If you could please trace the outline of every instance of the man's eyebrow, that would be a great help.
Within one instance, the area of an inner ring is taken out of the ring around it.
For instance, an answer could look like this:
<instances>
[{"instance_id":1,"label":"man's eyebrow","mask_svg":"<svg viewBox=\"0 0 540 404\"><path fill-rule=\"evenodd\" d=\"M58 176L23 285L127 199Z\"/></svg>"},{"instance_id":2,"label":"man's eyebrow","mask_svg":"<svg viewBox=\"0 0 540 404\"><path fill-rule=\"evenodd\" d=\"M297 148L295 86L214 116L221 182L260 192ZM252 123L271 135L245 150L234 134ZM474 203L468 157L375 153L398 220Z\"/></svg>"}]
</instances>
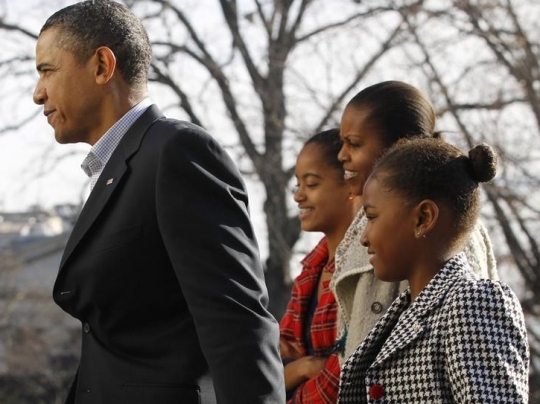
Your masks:
<instances>
[{"instance_id":1,"label":"man's eyebrow","mask_svg":"<svg viewBox=\"0 0 540 404\"><path fill-rule=\"evenodd\" d=\"M52 67L51 66L49 63L41 63L36 66L37 71L41 71L48 67Z\"/></svg>"}]
</instances>

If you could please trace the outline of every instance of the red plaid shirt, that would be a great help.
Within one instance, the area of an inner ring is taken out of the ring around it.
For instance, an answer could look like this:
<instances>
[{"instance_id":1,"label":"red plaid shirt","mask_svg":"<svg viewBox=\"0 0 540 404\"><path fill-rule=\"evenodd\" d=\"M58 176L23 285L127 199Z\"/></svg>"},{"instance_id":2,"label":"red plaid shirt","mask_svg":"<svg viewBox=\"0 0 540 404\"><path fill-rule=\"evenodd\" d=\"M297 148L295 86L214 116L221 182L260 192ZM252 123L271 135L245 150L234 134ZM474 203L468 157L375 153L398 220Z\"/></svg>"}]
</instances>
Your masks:
<instances>
[{"instance_id":1,"label":"red plaid shirt","mask_svg":"<svg viewBox=\"0 0 540 404\"><path fill-rule=\"evenodd\" d=\"M305 403L316 404L333 404L337 402L340 368L337 355L332 353L336 337L337 307L336 301L328 282L323 282L321 295L319 299L312 319L310 332L312 347L314 355L329 356L326 366L317 376L305 382L298 386L289 404ZM281 337L297 344L303 355L306 355L305 321L312 297L317 291L319 278L323 272L334 273L334 259L328 260L328 248L326 238L323 238L319 243L302 261L303 269L299 276L294 280L291 299L288 304L286 312L280 323L280 331Z\"/></svg>"}]
</instances>

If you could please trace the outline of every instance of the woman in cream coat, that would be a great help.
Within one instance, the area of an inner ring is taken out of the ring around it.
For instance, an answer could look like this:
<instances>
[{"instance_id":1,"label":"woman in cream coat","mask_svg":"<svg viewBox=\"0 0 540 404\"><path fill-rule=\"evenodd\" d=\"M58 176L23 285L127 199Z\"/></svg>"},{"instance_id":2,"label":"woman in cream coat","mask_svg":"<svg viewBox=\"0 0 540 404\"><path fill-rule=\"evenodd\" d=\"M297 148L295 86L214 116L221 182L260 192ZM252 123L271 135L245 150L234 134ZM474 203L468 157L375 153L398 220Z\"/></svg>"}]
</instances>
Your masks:
<instances>
[{"instance_id":1,"label":"woman in cream coat","mask_svg":"<svg viewBox=\"0 0 540 404\"><path fill-rule=\"evenodd\" d=\"M388 147L403 138L434 136L435 114L432 105L422 92L410 85L397 81L389 81L376 84L361 91L348 103L341 120L340 135L344 143L338 157L342 161L346 179L351 189L351 196L358 196L360 207L364 183L370 173L374 163ZM394 283L380 281L374 275L367 251L360 243L360 237L366 224L365 214L360 209L335 253L336 268L330 286L336 297L338 305L338 346L341 352L341 361L344 362L363 340L378 320L386 311L391 303L406 286L406 282ZM477 222L464 251L472 269L484 278L498 279L495 261L490 240L483 223Z\"/></svg>"}]
</instances>

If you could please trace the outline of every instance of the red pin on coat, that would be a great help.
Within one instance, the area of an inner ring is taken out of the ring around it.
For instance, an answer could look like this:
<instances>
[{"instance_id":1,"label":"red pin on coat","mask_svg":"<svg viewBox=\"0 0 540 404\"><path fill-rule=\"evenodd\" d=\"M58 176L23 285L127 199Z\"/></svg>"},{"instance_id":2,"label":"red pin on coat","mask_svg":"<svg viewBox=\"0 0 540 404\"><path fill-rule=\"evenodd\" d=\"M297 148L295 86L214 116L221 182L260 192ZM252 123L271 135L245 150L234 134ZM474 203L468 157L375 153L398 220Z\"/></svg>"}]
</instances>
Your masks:
<instances>
[{"instance_id":1,"label":"red pin on coat","mask_svg":"<svg viewBox=\"0 0 540 404\"><path fill-rule=\"evenodd\" d=\"M370 397L376 400L380 400L385 394L384 388L382 385L378 384L373 384L369 389L369 393Z\"/></svg>"}]
</instances>

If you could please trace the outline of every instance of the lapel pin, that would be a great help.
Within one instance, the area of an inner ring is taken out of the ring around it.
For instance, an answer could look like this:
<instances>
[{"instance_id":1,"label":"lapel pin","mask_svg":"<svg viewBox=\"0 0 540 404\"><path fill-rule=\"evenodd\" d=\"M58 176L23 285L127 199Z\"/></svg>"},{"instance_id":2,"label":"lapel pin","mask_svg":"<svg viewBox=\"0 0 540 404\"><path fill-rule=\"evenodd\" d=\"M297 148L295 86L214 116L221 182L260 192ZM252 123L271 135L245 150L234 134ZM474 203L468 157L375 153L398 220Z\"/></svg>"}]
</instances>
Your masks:
<instances>
[{"instance_id":1,"label":"lapel pin","mask_svg":"<svg viewBox=\"0 0 540 404\"><path fill-rule=\"evenodd\" d=\"M113 183L114 182L114 178L111 178L107 180L106 185L109 185Z\"/></svg>"}]
</instances>

